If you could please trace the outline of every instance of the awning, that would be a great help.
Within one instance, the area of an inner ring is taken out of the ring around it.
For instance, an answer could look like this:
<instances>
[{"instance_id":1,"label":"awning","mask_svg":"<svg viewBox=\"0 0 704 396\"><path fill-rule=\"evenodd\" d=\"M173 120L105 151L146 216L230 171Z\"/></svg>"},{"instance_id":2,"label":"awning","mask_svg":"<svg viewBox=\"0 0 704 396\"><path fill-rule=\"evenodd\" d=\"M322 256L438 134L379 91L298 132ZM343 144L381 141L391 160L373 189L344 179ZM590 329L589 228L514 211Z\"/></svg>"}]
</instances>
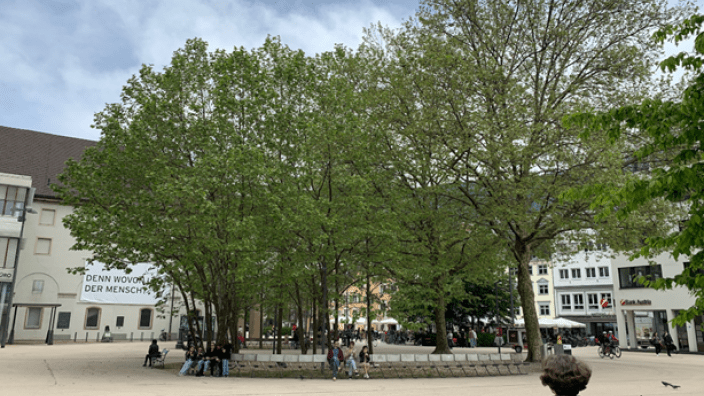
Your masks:
<instances>
[{"instance_id":1,"label":"awning","mask_svg":"<svg viewBox=\"0 0 704 396\"><path fill-rule=\"evenodd\" d=\"M584 328L587 326L585 324L577 322L562 318L549 319L545 318L539 318L539 328ZM525 323L524 319L519 319L514 322L517 327L525 327Z\"/></svg>"}]
</instances>

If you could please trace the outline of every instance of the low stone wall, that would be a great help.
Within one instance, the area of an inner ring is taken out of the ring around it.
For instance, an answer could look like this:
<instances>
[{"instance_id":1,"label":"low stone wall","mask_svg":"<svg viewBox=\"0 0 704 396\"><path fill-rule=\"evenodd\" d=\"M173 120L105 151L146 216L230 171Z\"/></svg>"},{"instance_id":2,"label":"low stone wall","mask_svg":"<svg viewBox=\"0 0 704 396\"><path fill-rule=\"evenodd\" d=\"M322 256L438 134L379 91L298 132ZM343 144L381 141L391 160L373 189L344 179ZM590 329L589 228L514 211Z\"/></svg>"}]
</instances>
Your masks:
<instances>
[{"instance_id":1,"label":"low stone wall","mask_svg":"<svg viewBox=\"0 0 704 396\"><path fill-rule=\"evenodd\" d=\"M524 363L522 354L448 354L444 355L422 354L374 354L370 356L372 362L368 371L370 378L413 378L523 375L536 370L536 364ZM252 377L311 378L329 378L333 375L327 361L327 356L322 354L310 355L239 354L232 354L230 376ZM339 378L347 378L347 368L342 365L339 371ZM358 364L358 370L362 375L365 370Z\"/></svg>"}]
</instances>

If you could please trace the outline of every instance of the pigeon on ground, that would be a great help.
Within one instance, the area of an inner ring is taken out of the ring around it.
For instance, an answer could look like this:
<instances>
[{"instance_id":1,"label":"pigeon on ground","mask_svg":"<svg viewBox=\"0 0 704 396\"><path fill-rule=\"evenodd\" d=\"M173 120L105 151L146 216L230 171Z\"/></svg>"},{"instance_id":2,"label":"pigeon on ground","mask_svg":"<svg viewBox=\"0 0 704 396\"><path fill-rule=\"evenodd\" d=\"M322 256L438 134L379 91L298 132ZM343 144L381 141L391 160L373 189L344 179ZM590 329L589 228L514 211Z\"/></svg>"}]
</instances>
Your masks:
<instances>
[{"instance_id":1,"label":"pigeon on ground","mask_svg":"<svg viewBox=\"0 0 704 396\"><path fill-rule=\"evenodd\" d=\"M673 389L677 389L681 386L671 384L667 382L663 381L662 380L662 384L665 386L669 386L673 388Z\"/></svg>"}]
</instances>

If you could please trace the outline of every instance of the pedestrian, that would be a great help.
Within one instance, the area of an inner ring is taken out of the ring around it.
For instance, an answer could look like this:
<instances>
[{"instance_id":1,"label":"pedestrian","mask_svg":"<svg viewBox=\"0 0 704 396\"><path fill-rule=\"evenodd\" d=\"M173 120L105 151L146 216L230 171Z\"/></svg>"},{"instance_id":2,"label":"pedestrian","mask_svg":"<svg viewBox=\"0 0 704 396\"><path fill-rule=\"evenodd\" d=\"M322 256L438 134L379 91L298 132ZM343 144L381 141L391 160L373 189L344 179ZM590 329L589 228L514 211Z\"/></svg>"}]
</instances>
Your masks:
<instances>
[{"instance_id":1,"label":"pedestrian","mask_svg":"<svg viewBox=\"0 0 704 396\"><path fill-rule=\"evenodd\" d=\"M157 340L153 339L150 346L149 345L148 353L145 358L145 360L143 366L144 367L146 366L148 361L150 368L152 365L152 359L156 358L161 357L161 352L159 351L159 347L157 344Z\"/></svg>"},{"instance_id":2,"label":"pedestrian","mask_svg":"<svg viewBox=\"0 0 704 396\"><path fill-rule=\"evenodd\" d=\"M344 362L344 355L340 346L340 341L335 341L333 348L329 350L327 358L331 368L333 372L333 381L336 381L339 368L341 362Z\"/></svg>"},{"instance_id":3,"label":"pedestrian","mask_svg":"<svg viewBox=\"0 0 704 396\"><path fill-rule=\"evenodd\" d=\"M221 363L220 376L223 377L229 377L229 362L234 346L230 343L226 341L220 348L220 353L219 358Z\"/></svg>"},{"instance_id":4,"label":"pedestrian","mask_svg":"<svg viewBox=\"0 0 704 396\"><path fill-rule=\"evenodd\" d=\"M472 348L476 348L477 346L477 335L476 331L472 328L470 331L469 338L470 336L470 343Z\"/></svg>"},{"instance_id":5,"label":"pedestrian","mask_svg":"<svg viewBox=\"0 0 704 396\"><path fill-rule=\"evenodd\" d=\"M348 374L348 379L352 378L353 371L355 376L359 376L355 359L355 342L350 340L349 346L344 353Z\"/></svg>"},{"instance_id":6,"label":"pedestrian","mask_svg":"<svg viewBox=\"0 0 704 396\"><path fill-rule=\"evenodd\" d=\"M668 356L671 357L671 351L675 349L674 343L672 338L667 331L663 331L663 340L666 351Z\"/></svg>"},{"instance_id":7,"label":"pedestrian","mask_svg":"<svg viewBox=\"0 0 704 396\"><path fill-rule=\"evenodd\" d=\"M543 373L540 377L542 385L549 387L555 395L564 396L576 396L581 391L585 389L591 377L592 372L588 365L572 356L573 355L551 355L544 361L543 368Z\"/></svg>"},{"instance_id":8,"label":"pedestrian","mask_svg":"<svg viewBox=\"0 0 704 396\"><path fill-rule=\"evenodd\" d=\"M662 347L662 341L658 336L657 330L656 332L654 332L650 342L654 347L655 348L656 356L658 356L661 351Z\"/></svg>"},{"instance_id":9,"label":"pedestrian","mask_svg":"<svg viewBox=\"0 0 704 396\"><path fill-rule=\"evenodd\" d=\"M360 363L363 368L365 373L364 376L365 379L369 379L368 371L370 363L370 356L368 352L368 348L365 344L360 352L359 357Z\"/></svg>"}]
</instances>

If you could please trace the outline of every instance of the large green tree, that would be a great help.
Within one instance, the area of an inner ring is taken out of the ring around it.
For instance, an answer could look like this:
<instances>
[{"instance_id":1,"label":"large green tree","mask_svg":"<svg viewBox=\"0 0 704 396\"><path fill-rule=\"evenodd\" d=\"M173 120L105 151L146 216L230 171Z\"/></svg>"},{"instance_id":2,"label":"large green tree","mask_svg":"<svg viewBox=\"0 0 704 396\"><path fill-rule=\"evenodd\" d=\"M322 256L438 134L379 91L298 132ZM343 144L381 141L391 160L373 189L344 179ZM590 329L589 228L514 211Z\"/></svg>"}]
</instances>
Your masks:
<instances>
[{"instance_id":1,"label":"large green tree","mask_svg":"<svg viewBox=\"0 0 704 396\"><path fill-rule=\"evenodd\" d=\"M574 1L570 0L525 1L427 0L415 19L408 22L399 33L381 32L377 43L395 70L406 70L408 80L398 84L386 79L382 84L384 88L415 99L396 113L393 124L398 129L422 131L408 134L425 140L431 133L442 160L433 163L454 187L446 196L466 208L457 212L458 221L488 230L510 250L518 276L518 289L524 310L528 343L527 361L540 360L540 334L528 266L535 251L562 238L575 238L588 228L597 231L596 238L619 227L621 232L638 231L646 222L633 221L628 227L608 221L594 221L589 199L560 200L561 193L589 181L616 180L623 177L624 161L634 149L627 144L611 145L606 134L595 133L588 141L579 139L580 128L567 128L560 123L565 115L584 109L606 109L609 105L633 103L647 90L659 48L650 38L650 32L676 18L680 9L671 9L665 0Z\"/></svg>"},{"instance_id":2,"label":"large green tree","mask_svg":"<svg viewBox=\"0 0 704 396\"><path fill-rule=\"evenodd\" d=\"M670 252L676 259L681 255L689 257L690 265L675 277L656 279L640 278L641 282L656 289L662 290L683 287L689 289L696 298L693 306L680 312L674 323L682 325L704 312L704 185L704 152L702 148L704 113L704 34L702 30L704 15L694 15L680 24L668 26L655 33L656 41L663 42L669 38L677 42L693 37L694 47L692 52L682 52L661 62L662 71L674 71L681 67L689 73L687 85L679 97L669 100L658 97L650 98L639 104L616 108L604 113L592 114L585 113L571 117L569 122L589 126L589 133L585 133L585 139L590 139L592 134L605 132L618 143L635 134L641 134L645 140L634 156L642 164L649 164L650 172L644 177L633 178L624 186L604 185L594 186L590 193L598 195L593 207L601 211L600 217L617 217L625 219L661 200L683 208L684 214L680 224L670 222L671 232L664 236L652 235L647 238L645 246L635 253L633 257L649 257L660 252ZM662 163L664 154L667 161Z\"/></svg>"}]
</instances>

